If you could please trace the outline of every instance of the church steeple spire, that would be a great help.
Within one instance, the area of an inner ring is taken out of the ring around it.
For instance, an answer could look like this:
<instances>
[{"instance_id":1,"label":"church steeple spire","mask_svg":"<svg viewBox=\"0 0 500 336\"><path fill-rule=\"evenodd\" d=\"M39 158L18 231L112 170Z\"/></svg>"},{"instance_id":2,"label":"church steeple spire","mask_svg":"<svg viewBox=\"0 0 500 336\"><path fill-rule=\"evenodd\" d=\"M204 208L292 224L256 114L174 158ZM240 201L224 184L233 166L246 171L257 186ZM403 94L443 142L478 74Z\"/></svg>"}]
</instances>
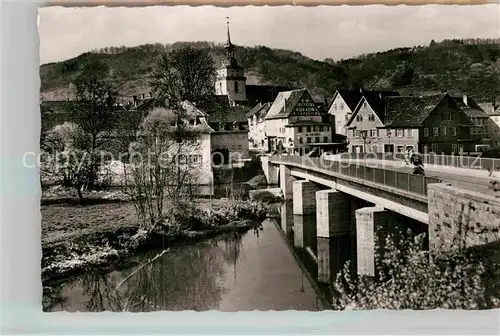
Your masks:
<instances>
[{"instance_id":1,"label":"church steeple spire","mask_svg":"<svg viewBox=\"0 0 500 336\"><path fill-rule=\"evenodd\" d=\"M227 40L224 46L226 59L227 64L230 64L234 61L232 61L234 58L234 47L232 43L231 44L229 25L229 17L226 17L227 23L226 21L227 29Z\"/></svg>"}]
</instances>

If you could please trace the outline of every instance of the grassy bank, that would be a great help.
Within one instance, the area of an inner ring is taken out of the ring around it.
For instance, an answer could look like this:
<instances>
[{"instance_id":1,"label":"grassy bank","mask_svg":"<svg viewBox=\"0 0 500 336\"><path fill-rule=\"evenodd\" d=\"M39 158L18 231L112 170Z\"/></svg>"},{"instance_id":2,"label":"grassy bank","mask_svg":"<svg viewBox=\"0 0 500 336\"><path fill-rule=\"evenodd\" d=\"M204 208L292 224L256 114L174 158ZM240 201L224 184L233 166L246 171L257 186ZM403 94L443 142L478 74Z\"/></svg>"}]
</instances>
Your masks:
<instances>
[{"instance_id":1,"label":"grassy bank","mask_svg":"<svg viewBox=\"0 0 500 336\"><path fill-rule=\"evenodd\" d=\"M156 248L167 248L175 245L194 242L227 232L236 231L242 232L254 227L267 216L267 207L264 203L224 199L209 200L205 199L196 200L196 210L178 212L175 216L175 223L159 225L154 228L146 230L140 228L134 207L131 203L120 199L112 199L96 194L88 195L86 204L80 204L71 196L43 198L41 207L42 217L42 280L45 286L49 286L53 282L79 274L88 268L105 267L122 262L126 258L141 251Z\"/></svg>"}]
</instances>

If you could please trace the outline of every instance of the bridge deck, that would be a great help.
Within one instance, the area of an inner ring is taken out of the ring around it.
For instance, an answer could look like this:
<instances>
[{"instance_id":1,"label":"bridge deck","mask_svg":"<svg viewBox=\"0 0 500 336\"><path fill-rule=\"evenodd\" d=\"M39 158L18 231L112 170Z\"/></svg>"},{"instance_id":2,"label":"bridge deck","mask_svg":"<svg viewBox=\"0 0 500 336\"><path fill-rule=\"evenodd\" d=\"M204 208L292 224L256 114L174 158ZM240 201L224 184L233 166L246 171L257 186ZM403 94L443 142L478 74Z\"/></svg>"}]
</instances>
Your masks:
<instances>
[{"instance_id":1,"label":"bridge deck","mask_svg":"<svg viewBox=\"0 0 500 336\"><path fill-rule=\"evenodd\" d=\"M486 194L500 196L500 192L495 192L493 189L489 188L490 181L494 178L500 181L500 173L495 172L492 179L487 173L482 174L485 176L478 176L477 171L472 169L455 169L450 167L433 165L425 167L426 176L433 177L443 180L446 183L450 183L455 186L463 189ZM366 166L396 171L406 173L412 173L413 167L401 161L378 160L372 159L367 159ZM364 165L365 161L360 159L351 159L349 160L340 160L344 162L353 162Z\"/></svg>"}]
</instances>

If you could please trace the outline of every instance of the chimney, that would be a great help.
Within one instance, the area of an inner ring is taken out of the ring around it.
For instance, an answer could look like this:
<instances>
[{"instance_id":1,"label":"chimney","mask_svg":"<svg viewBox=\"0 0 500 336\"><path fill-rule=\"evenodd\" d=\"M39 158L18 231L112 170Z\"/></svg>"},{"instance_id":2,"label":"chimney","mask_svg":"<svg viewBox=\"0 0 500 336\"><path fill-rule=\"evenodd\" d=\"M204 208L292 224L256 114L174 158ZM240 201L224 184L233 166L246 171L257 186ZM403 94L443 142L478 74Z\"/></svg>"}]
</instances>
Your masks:
<instances>
[{"instance_id":1,"label":"chimney","mask_svg":"<svg viewBox=\"0 0 500 336\"><path fill-rule=\"evenodd\" d=\"M135 95L133 95L133 103L135 107L137 104L137 96Z\"/></svg>"},{"instance_id":2,"label":"chimney","mask_svg":"<svg viewBox=\"0 0 500 336\"><path fill-rule=\"evenodd\" d=\"M467 106L468 106L468 102L467 95L463 95L463 103Z\"/></svg>"}]
</instances>

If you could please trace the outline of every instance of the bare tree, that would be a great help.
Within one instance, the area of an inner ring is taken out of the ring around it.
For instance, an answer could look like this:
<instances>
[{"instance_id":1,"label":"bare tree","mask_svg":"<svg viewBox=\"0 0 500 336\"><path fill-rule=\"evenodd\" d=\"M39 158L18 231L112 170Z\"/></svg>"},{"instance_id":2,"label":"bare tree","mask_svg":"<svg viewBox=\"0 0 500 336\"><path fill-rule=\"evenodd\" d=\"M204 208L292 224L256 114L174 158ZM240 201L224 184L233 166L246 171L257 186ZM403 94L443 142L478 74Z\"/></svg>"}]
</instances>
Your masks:
<instances>
[{"instance_id":1,"label":"bare tree","mask_svg":"<svg viewBox=\"0 0 500 336\"><path fill-rule=\"evenodd\" d=\"M151 77L151 86L160 103L164 104L164 107L176 108L179 103L186 100L197 106L200 106L214 99L215 67L213 59L206 50L200 49L196 49L190 46L185 46L162 55Z\"/></svg>"},{"instance_id":2,"label":"bare tree","mask_svg":"<svg viewBox=\"0 0 500 336\"><path fill-rule=\"evenodd\" d=\"M87 65L73 83L75 96L75 100L72 111L73 121L83 134L74 148L87 153L87 159L90 160L86 187L90 190L94 188L100 166L103 162L99 152L112 138L113 132L116 126L116 119L115 112L118 95L118 91L113 84L109 68L106 64L97 61L87 64Z\"/></svg>"},{"instance_id":3,"label":"bare tree","mask_svg":"<svg viewBox=\"0 0 500 336\"><path fill-rule=\"evenodd\" d=\"M199 126L186 125L182 127L175 125L179 122L187 124L186 119L178 121L179 112L163 108L154 108L142 123L136 142L132 143L130 147L129 165L125 167L125 183L127 192L130 196L136 208L139 217L145 228L152 228L166 219L168 214L164 211L166 200L170 203L169 209L176 209L180 206L185 206L184 200L192 198L192 193L189 187L198 184L196 180L199 175L201 161L197 139L200 133Z\"/></svg>"}]
</instances>

